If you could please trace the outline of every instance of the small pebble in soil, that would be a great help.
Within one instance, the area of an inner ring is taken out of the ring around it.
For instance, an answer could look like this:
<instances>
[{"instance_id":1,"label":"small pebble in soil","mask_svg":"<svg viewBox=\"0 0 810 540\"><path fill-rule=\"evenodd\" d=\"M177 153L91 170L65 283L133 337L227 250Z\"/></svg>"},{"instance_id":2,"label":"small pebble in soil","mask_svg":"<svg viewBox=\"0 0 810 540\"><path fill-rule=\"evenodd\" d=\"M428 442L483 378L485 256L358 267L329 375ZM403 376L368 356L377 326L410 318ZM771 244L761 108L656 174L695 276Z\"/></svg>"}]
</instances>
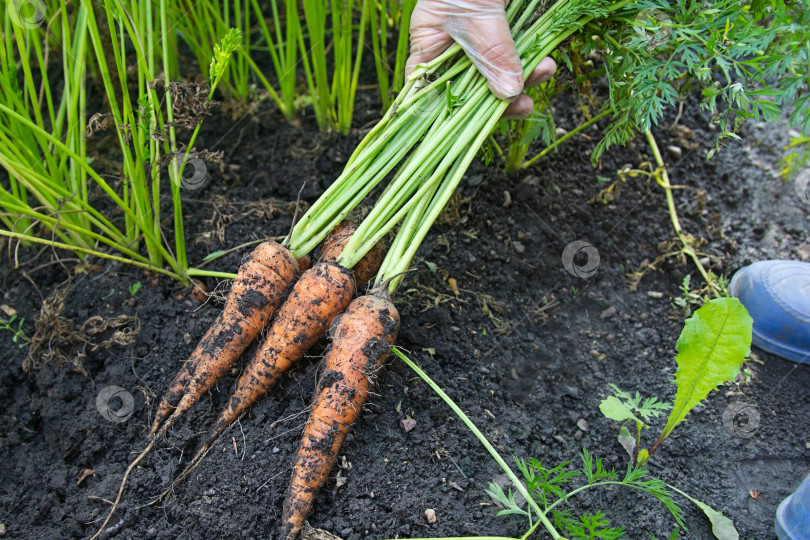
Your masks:
<instances>
[{"instance_id":1,"label":"small pebble in soil","mask_svg":"<svg viewBox=\"0 0 810 540\"><path fill-rule=\"evenodd\" d=\"M609 334L606 336L606 340L609 342L611 342L615 340L615 335L613 334Z\"/></svg>"},{"instance_id":2,"label":"small pebble in soil","mask_svg":"<svg viewBox=\"0 0 810 540\"><path fill-rule=\"evenodd\" d=\"M612 317L616 315L617 313L617 309L615 306L611 306L602 311L600 318L603 319L607 319Z\"/></svg>"},{"instance_id":3,"label":"small pebble in soil","mask_svg":"<svg viewBox=\"0 0 810 540\"><path fill-rule=\"evenodd\" d=\"M589 354L594 357L599 357L599 353L597 350L593 349L589 351Z\"/></svg>"},{"instance_id":4,"label":"small pebble in soil","mask_svg":"<svg viewBox=\"0 0 810 540\"><path fill-rule=\"evenodd\" d=\"M513 240L512 245L516 253L521 254L525 252L525 246L519 241L514 241Z\"/></svg>"},{"instance_id":5,"label":"small pebble in soil","mask_svg":"<svg viewBox=\"0 0 810 540\"><path fill-rule=\"evenodd\" d=\"M584 418L580 418L577 422L577 426L580 430L585 432L589 431L589 424Z\"/></svg>"},{"instance_id":6,"label":"small pebble in soil","mask_svg":"<svg viewBox=\"0 0 810 540\"><path fill-rule=\"evenodd\" d=\"M648 291L647 294L649 297L658 299L663 298L663 293L656 291Z\"/></svg>"},{"instance_id":7,"label":"small pebble in soil","mask_svg":"<svg viewBox=\"0 0 810 540\"><path fill-rule=\"evenodd\" d=\"M280 448L278 447L273 447L272 452L274 454L276 454L280 452Z\"/></svg>"},{"instance_id":8,"label":"small pebble in soil","mask_svg":"<svg viewBox=\"0 0 810 540\"><path fill-rule=\"evenodd\" d=\"M415 420L408 418L401 420L400 424L405 434L411 431L416 427L417 423Z\"/></svg>"},{"instance_id":9,"label":"small pebble in soil","mask_svg":"<svg viewBox=\"0 0 810 540\"><path fill-rule=\"evenodd\" d=\"M484 179L482 175L472 175L474 176L470 176L467 180L467 185L470 187L476 187L480 185L483 181Z\"/></svg>"},{"instance_id":10,"label":"small pebble in soil","mask_svg":"<svg viewBox=\"0 0 810 540\"><path fill-rule=\"evenodd\" d=\"M424 515L425 513L425 518L428 523L432 524L436 523L437 519L436 515L435 510L431 509L426 509Z\"/></svg>"},{"instance_id":11,"label":"small pebble in soil","mask_svg":"<svg viewBox=\"0 0 810 540\"><path fill-rule=\"evenodd\" d=\"M682 156L682 150L680 147L673 145L669 145L668 147L667 145L667 150L670 155L673 159L680 159Z\"/></svg>"}]
</instances>

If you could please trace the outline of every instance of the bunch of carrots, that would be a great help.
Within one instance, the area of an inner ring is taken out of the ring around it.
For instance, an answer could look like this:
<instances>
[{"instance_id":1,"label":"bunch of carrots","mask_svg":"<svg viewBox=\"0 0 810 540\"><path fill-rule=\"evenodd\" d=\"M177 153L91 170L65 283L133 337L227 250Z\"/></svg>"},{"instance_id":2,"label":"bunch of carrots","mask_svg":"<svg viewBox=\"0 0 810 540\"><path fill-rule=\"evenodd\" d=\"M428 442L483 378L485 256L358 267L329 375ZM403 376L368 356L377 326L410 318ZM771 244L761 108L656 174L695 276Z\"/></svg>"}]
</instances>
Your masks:
<instances>
[{"instance_id":1,"label":"bunch of carrots","mask_svg":"<svg viewBox=\"0 0 810 540\"><path fill-rule=\"evenodd\" d=\"M175 423L220 379L263 332L265 337L246 364L229 401L181 479L197 465L220 434L277 382L282 374L309 350L340 316L297 454L283 513L283 538L297 537L319 488L327 479L345 437L370 393L375 373L391 350L401 323L392 298L423 239L508 104L495 96L457 45L435 60L418 66L387 113L358 146L340 176L297 223L282 244L267 242L258 245L240 267L222 312L174 378L157 409L146 448L127 469L111 512L97 534L103 531L120 501L128 475ZM511 0L506 12L526 76L560 43L591 20L623 8L630 0L558 0L545 9L548 0ZM396 168L396 172L369 214L358 226L344 221L347 215ZM398 229L387 253L381 241L398 225ZM322 243L317 263L309 268L309 253ZM367 281L372 283L367 294L352 298Z\"/></svg>"},{"instance_id":2,"label":"bunch of carrots","mask_svg":"<svg viewBox=\"0 0 810 540\"><path fill-rule=\"evenodd\" d=\"M222 377L265 329L265 338L248 361L225 408L220 415L206 442L201 446L187 470L191 470L198 464L217 437L260 397L325 334L337 317L343 313L335 331L333 344L326 356L324 371L311 415L306 427L285 508L285 523L290 537L297 535L308 512L315 494L330 472L344 437L357 417L369 393L374 374L389 352L399 328L399 315L386 288L379 288L352 300L356 290L376 274L385 254L382 243L370 249L351 269L337 263L357 226L344 221L324 241L317 264L306 270L307 258L296 259L288 248L275 242L262 242L240 266L223 310L174 378L159 405L149 435L150 443L127 469L112 510L96 536L104 530L122 495L128 475L174 424Z\"/></svg>"}]
</instances>

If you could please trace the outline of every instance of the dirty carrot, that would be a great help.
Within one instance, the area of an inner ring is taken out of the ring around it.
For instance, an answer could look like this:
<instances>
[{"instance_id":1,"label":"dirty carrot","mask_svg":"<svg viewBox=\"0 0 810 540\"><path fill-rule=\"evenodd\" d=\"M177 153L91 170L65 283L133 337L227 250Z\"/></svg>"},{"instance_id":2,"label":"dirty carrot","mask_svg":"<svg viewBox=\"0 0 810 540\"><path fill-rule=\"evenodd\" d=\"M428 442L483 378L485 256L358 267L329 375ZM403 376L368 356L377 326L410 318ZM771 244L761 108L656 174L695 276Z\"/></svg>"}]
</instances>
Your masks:
<instances>
[{"instance_id":1,"label":"dirty carrot","mask_svg":"<svg viewBox=\"0 0 810 540\"><path fill-rule=\"evenodd\" d=\"M258 245L239 269L224 309L172 382L158 409L150 434L152 438L147 446L126 469L115 500L107 517L92 539L101 534L117 508L129 476L133 469L154 447L159 438L153 436L160 428L162 433L172 425L179 413L174 407L188 398L187 384L196 382L198 377L215 380L224 373L258 335L262 328L273 316L299 271L298 264L288 249L274 242L265 242ZM198 396L205 392L193 387Z\"/></svg>"},{"instance_id":2,"label":"dirty carrot","mask_svg":"<svg viewBox=\"0 0 810 540\"><path fill-rule=\"evenodd\" d=\"M355 291L354 280L350 271L336 264L320 262L302 274L286 301L282 305L268 331L266 337L238 380L236 389L214 427L208 439L192 461L192 466L205 452L218 435L244 411L268 390L291 365L298 361L329 327L333 320L346 309Z\"/></svg>"},{"instance_id":3,"label":"dirty carrot","mask_svg":"<svg viewBox=\"0 0 810 540\"><path fill-rule=\"evenodd\" d=\"M149 435L153 436L170 416L176 419L178 414L175 408L184 398L188 406L198 399L233 363L256 338L262 329L272 318L299 271L299 265L286 248L274 242L264 242L256 247L248 260L241 265L224 308L185 363L170 385L159 406Z\"/></svg>"},{"instance_id":4,"label":"dirty carrot","mask_svg":"<svg viewBox=\"0 0 810 540\"><path fill-rule=\"evenodd\" d=\"M319 256L319 262L339 262L340 257L346 245L357 228L355 224L349 221L343 221L336 227L324 241ZM358 263L352 267L358 289L365 284L375 276L386 254L386 248L384 242L378 242L372 249L368 251Z\"/></svg>"},{"instance_id":5,"label":"dirty carrot","mask_svg":"<svg viewBox=\"0 0 810 540\"><path fill-rule=\"evenodd\" d=\"M299 266L300 272L303 272L311 268L311 260L309 256L305 255L297 259L297 261Z\"/></svg>"},{"instance_id":6,"label":"dirty carrot","mask_svg":"<svg viewBox=\"0 0 810 540\"><path fill-rule=\"evenodd\" d=\"M269 389L290 366L302 357L313 344L325 333L337 316L343 312L357 288L358 278L353 270L348 270L334 261L342 255L342 250L356 228L351 222L343 222L336 227L325 240L321 249L318 264L303 274L290 296L281 307L262 344L247 365L237 384L237 388L206 441L200 448L186 469L172 484L181 481L197 466L217 437L243 412ZM361 277L367 280L375 275L386 251L385 245L381 242L369 251L354 267L362 267ZM327 283L317 284L317 279ZM312 278L313 286L307 283ZM330 311L333 301L335 309Z\"/></svg>"},{"instance_id":7,"label":"dirty carrot","mask_svg":"<svg viewBox=\"0 0 810 540\"><path fill-rule=\"evenodd\" d=\"M292 539L297 536L311 508L315 495L328 477L346 434L357 418L368 395L376 372L390 351L399 329L399 314L383 288L380 296L372 294L357 298L351 303L338 324L332 346L325 358L324 370L318 385L318 392L298 450L291 483L285 500L282 521L282 538Z\"/></svg>"}]
</instances>

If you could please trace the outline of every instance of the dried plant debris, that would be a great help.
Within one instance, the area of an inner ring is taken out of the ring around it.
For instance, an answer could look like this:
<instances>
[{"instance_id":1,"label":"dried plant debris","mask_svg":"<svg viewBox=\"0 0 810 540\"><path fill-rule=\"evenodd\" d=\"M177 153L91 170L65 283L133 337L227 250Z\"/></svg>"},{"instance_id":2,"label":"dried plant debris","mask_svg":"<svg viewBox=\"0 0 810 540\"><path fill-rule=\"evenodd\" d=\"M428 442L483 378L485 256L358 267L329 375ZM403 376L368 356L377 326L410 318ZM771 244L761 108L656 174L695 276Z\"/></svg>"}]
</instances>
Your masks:
<instances>
[{"instance_id":1,"label":"dried plant debris","mask_svg":"<svg viewBox=\"0 0 810 540\"><path fill-rule=\"evenodd\" d=\"M202 122L205 117L210 115L216 102L208 99L210 89L206 82L197 83L189 82L170 82L168 92L172 100L173 126L178 127L192 129Z\"/></svg>"},{"instance_id":2,"label":"dried plant debris","mask_svg":"<svg viewBox=\"0 0 810 540\"><path fill-rule=\"evenodd\" d=\"M299 210L299 215L307 211L308 207L307 203L303 201L286 201L270 198L253 201L237 202L229 200L226 196L218 194L211 198L212 216L204 222L213 229L207 235L212 233L222 246L226 245L225 236L225 230L227 226L243 219L254 219L271 220L282 216L295 214L296 204L300 205ZM210 242L210 237L206 237L206 242Z\"/></svg>"},{"instance_id":3,"label":"dried plant debris","mask_svg":"<svg viewBox=\"0 0 810 540\"><path fill-rule=\"evenodd\" d=\"M86 133L86 137L90 138L98 131L109 129L111 115L109 114L96 113L87 121Z\"/></svg>"},{"instance_id":4,"label":"dried plant debris","mask_svg":"<svg viewBox=\"0 0 810 540\"><path fill-rule=\"evenodd\" d=\"M35 322L35 334L31 337L29 353L23 363L23 369L27 372L38 369L54 359L58 364L69 362L81 373L87 375L82 363L89 346L91 352L108 348L114 345L123 346L131 345L140 330L140 322L137 317L124 314L106 319L99 315L91 316L77 330L73 320L64 315L65 302L70 291L70 280L43 301L39 316Z\"/></svg>"}]
</instances>

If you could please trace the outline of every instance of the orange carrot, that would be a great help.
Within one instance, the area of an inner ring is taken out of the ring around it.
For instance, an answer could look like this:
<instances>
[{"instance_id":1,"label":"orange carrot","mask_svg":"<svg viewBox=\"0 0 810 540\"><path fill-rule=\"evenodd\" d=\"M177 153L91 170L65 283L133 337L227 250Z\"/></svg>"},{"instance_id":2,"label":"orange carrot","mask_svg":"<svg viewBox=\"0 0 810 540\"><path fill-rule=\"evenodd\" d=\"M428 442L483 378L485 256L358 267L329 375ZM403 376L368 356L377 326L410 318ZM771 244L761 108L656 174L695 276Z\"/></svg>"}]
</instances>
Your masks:
<instances>
[{"instance_id":1,"label":"orange carrot","mask_svg":"<svg viewBox=\"0 0 810 540\"><path fill-rule=\"evenodd\" d=\"M155 422L150 433L151 441L126 469L116 497L106 518L91 540L95 539L102 533L117 509L129 476L136 466L154 447L160 437L153 436L159 429L161 435L224 373L258 335L266 323L271 320L299 271L298 263L288 249L274 242L264 242L255 248L249 257L240 267L223 311L205 335L173 381L158 409Z\"/></svg>"},{"instance_id":2,"label":"orange carrot","mask_svg":"<svg viewBox=\"0 0 810 540\"><path fill-rule=\"evenodd\" d=\"M198 451L187 470L193 469L218 435L275 383L284 371L304 355L309 348L324 334L334 320L347 306L356 289L355 282L357 272L350 272L334 262L356 228L351 222L342 222L324 241L318 264L303 274L290 295L280 309L265 339L254 357L247 365L237 384L237 388L213 429L208 440ZM379 242L354 268L363 267L362 276L369 279L375 275L385 254L385 246ZM305 276L309 279L319 278L322 284L305 285Z\"/></svg>"},{"instance_id":3,"label":"orange carrot","mask_svg":"<svg viewBox=\"0 0 810 540\"><path fill-rule=\"evenodd\" d=\"M298 263L287 249L274 242L264 242L255 248L248 260L241 265L224 308L171 383L159 406L149 436L155 434L169 417L176 419L178 414L175 408L181 400L186 399L186 409L204 393L233 363L256 338L262 329L273 317L299 271ZM188 385L192 380L197 381L192 390Z\"/></svg>"},{"instance_id":4,"label":"orange carrot","mask_svg":"<svg viewBox=\"0 0 810 540\"><path fill-rule=\"evenodd\" d=\"M315 495L328 477L346 434L357 418L372 386L374 375L390 351L399 329L399 314L389 299L367 294L356 299L351 303L338 324L332 346L327 354L312 412L306 427L298 450L291 483L284 505L281 538L293 539L297 536L311 508Z\"/></svg>"},{"instance_id":5,"label":"orange carrot","mask_svg":"<svg viewBox=\"0 0 810 540\"><path fill-rule=\"evenodd\" d=\"M354 279L349 271L334 263L319 263L303 273L287 299L282 305L269 329L266 337L238 380L236 389L212 431L208 441L199 451L192 462L201 457L217 436L245 410L267 391L292 364L299 360L329 327L333 320L346 309L354 293ZM178 410L183 406L182 400Z\"/></svg>"},{"instance_id":6,"label":"orange carrot","mask_svg":"<svg viewBox=\"0 0 810 540\"><path fill-rule=\"evenodd\" d=\"M297 261L299 265L300 271L303 272L311 268L311 260L308 254L303 256L297 259Z\"/></svg>"},{"instance_id":7,"label":"orange carrot","mask_svg":"<svg viewBox=\"0 0 810 540\"><path fill-rule=\"evenodd\" d=\"M337 262L344 248L357 228L353 222L343 221L327 236L322 245L319 258L320 262ZM358 289L376 275L385 256L387 250L384 242L378 242L352 269Z\"/></svg>"}]
</instances>

